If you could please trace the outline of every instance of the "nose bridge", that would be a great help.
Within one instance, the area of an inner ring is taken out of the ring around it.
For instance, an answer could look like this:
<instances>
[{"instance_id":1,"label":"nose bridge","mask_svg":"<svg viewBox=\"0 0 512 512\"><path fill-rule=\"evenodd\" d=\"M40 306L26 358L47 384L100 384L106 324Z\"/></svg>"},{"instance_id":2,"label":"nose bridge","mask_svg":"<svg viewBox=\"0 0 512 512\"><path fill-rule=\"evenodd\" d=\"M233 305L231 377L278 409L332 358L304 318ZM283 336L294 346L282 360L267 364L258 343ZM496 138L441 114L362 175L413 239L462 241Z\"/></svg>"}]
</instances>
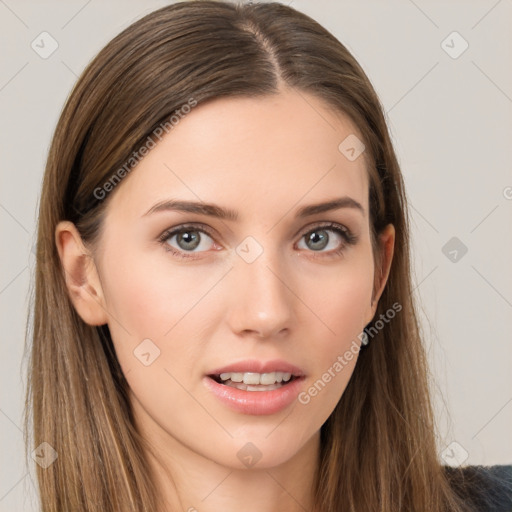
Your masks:
<instances>
[{"instance_id":1,"label":"nose bridge","mask_svg":"<svg viewBox=\"0 0 512 512\"><path fill-rule=\"evenodd\" d=\"M232 295L230 318L233 330L238 332L247 331L253 331L262 337L276 335L285 329L289 329L294 315L294 296L288 288L289 274L286 270L283 258L279 254L279 248L265 247L252 237L248 237L237 247L232 278L236 289Z\"/></svg>"}]
</instances>

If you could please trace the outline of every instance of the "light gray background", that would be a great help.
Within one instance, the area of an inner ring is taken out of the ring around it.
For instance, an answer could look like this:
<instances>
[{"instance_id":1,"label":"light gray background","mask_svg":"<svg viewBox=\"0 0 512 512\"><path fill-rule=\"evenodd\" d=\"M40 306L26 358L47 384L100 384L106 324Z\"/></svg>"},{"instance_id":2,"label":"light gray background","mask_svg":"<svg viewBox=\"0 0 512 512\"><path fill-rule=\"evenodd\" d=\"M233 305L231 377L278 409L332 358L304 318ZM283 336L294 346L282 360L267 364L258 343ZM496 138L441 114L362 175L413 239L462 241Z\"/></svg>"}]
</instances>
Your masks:
<instances>
[{"instance_id":1,"label":"light gray background","mask_svg":"<svg viewBox=\"0 0 512 512\"><path fill-rule=\"evenodd\" d=\"M512 463L512 352L511 348L512 316L511 234L512 192L511 154L512 150L512 2L508 0L451 1L403 0L374 1L294 0L289 4L308 14L332 31L354 54L369 75L388 114L390 127L404 174L411 205L416 293L423 303L421 320L435 383L434 394L440 429L439 454L455 440L454 456L467 464ZM1 344L0 430L1 434L0 511L37 510L33 471L25 466L21 422L24 389L23 342L30 282L33 271L36 209L47 150L60 110L75 80L87 63L112 37L139 17L170 2L160 1L81 1L53 2L0 0L1 65L0 69L1 155L0 219L2 238L0 285ZM58 48L47 60L40 57L30 45L45 30L58 42ZM457 58L451 58L465 43L451 32L457 31L470 47ZM452 237L458 237L457 246L441 250ZM461 242L469 249L464 256L460 250Z\"/></svg>"}]
</instances>

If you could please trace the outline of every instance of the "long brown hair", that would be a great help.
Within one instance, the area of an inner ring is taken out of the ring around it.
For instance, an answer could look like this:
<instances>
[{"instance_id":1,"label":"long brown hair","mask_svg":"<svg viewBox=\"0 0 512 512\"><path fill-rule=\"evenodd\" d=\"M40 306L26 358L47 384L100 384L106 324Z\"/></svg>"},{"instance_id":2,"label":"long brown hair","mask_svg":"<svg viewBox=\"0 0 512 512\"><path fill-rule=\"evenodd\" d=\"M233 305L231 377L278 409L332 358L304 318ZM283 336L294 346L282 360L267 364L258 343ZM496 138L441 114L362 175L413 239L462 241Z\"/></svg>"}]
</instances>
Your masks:
<instances>
[{"instance_id":1,"label":"long brown hair","mask_svg":"<svg viewBox=\"0 0 512 512\"><path fill-rule=\"evenodd\" d=\"M372 337L371 342L361 353L348 387L321 431L321 451L316 493L316 507L322 511L440 512L465 510L446 478L436 454L435 427L429 394L425 354L420 338L411 285L407 207L402 178L379 100L361 66L337 39L308 16L278 3L236 5L212 0L175 3L143 17L112 40L85 69L68 98L55 131L46 166L39 213L33 323L26 414L27 445L32 449L45 441L55 449L59 458L47 468L37 467L42 511L158 511L157 497L146 456L146 443L134 427L125 379L116 358L107 326L96 327L85 324L75 311L69 297L54 238L57 222L67 219L75 223L85 243L93 247L100 234L107 202L96 191L115 176L153 131L193 98L198 105L220 97L272 95L285 86L314 95L336 110L349 116L362 133L368 159L370 218L373 241L389 222L396 227L396 246L388 282L379 303L376 318L398 303L402 312ZM33 420L33 439L28 440L29 420Z\"/></svg>"}]
</instances>

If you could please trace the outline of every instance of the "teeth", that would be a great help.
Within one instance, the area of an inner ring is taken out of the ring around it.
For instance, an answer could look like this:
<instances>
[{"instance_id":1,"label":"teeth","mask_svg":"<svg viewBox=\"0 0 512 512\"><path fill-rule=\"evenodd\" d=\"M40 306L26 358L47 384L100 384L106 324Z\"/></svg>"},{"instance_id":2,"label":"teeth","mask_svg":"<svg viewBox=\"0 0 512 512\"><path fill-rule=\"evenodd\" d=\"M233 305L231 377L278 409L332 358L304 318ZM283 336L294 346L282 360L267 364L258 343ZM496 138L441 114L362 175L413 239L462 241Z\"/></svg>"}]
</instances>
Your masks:
<instances>
[{"instance_id":1,"label":"teeth","mask_svg":"<svg viewBox=\"0 0 512 512\"><path fill-rule=\"evenodd\" d=\"M249 385L259 385L260 383L260 374L254 373L244 373L243 376L243 380L244 384ZM263 376L262 374L261 377Z\"/></svg>"},{"instance_id":2,"label":"teeth","mask_svg":"<svg viewBox=\"0 0 512 512\"><path fill-rule=\"evenodd\" d=\"M291 373L276 371L278 372L262 373L264 374L250 372L242 373L231 372L219 374L221 381L226 381L230 380L234 383L242 383L249 386L263 385L268 386L283 382L288 382L291 378Z\"/></svg>"},{"instance_id":3,"label":"teeth","mask_svg":"<svg viewBox=\"0 0 512 512\"><path fill-rule=\"evenodd\" d=\"M279 383L270 385L247 385L243 383L234 383L231 381L227 381L224 383L228 386L233 387L245 391L257 391L255 392L264 391L271 391L282 387L282 384Z\"/></svg>"},{"instance_id":4,"label":"teeth","mask_svg":"<svg viewBox=\"0 0 512 512\"><path fill-rule=\"evenodd\" d=\"M256 375L256 379L258 380L257 384L270 385L277 383L276 372L270 372L272 373L267 373L261 374L261 376L258 374L254 374L252 375ZM245 383L245 378L244 381Z\"/></svg>"}]
</instances>

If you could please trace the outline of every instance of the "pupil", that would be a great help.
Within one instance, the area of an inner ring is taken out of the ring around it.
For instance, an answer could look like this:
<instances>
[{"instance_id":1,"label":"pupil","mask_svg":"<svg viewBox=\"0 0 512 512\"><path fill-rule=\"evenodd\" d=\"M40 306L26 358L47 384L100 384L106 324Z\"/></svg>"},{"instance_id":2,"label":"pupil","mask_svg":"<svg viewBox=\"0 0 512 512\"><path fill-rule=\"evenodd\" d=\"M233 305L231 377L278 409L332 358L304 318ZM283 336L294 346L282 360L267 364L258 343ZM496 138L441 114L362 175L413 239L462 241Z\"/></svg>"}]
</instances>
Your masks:
<instances>
[{"instance_id":1,"label":"pupil","mask_svg":"<svg viewBox=\"0 0 512 512\"><path fill-rule=\"evenodd\" d=\"M177 241L181 248L185 250L192 250L196 248L199 244L200 238L197 232L190 232L185 232L177 234Z\"/></svg>"},{"instance_id":2,"label":"pupil","mask_svg":"<svg viewBox=\"0 0 512 512\"><path fill-rule=\"evenodd\" d=\"M313 242L309 247L315 250L320 250L326 247L329 239L326 230L319 230L321 231L316 231L310 234L308 238L308 242Z\"/></svg>"}]
</instances>

